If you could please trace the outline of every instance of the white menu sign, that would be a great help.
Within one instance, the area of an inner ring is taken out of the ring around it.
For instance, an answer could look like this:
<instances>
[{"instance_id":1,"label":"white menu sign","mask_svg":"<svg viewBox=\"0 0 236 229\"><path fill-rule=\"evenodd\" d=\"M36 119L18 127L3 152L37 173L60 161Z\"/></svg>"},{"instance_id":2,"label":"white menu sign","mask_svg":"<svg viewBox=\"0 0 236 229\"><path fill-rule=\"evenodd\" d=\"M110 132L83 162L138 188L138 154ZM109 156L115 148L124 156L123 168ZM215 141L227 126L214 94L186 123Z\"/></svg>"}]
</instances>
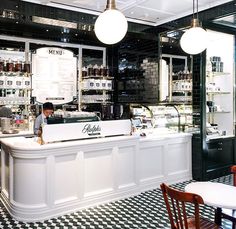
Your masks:
<instances>
[{"instance_id":1,"label":"white menu sign","mask_svg":"<svg viewBox=\"0 0 236 229\"><path fill-rule=\"evenodd\" d=\"M73 100L73 96L76 96L76 91L77 67L76 62L77 58L73 56L73 52L62 48L47 47L45 48L40 48L36 50L36 54L33 54L32 59L32 74L33 72L32 81L32 96L36 96L36 101L42 103L47 102L51 102L54 104L62 104L70 102Z\"/></svg>"}]
</instances>

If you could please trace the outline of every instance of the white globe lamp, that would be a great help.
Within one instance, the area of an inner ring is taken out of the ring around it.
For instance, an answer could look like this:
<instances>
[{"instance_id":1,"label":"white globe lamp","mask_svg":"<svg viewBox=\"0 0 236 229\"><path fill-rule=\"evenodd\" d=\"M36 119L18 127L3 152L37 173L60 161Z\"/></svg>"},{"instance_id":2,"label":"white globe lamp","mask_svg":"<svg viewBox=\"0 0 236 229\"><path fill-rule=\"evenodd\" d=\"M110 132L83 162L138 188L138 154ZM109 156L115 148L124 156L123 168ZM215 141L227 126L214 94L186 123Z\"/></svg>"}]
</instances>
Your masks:
<instances>
[{"instance_id":1,"label":"white globe lamp","mask_svg":"<svg viewBox=\"0 0 236 229\"><path fill-rule=\"evenodd\" d=\"M208 42L208 36L206 30L205 30L201 27L200 27L198 19L193 19L193 26L185 32L182 36L180 40L180 45L184 52L185 52L192 55L198 54L202 52L207 48Z\"/></svg>"},{"instance_id":2,"label":"white globe lamp","mask_svg":"<svg viewBox=\"0 0 236 229\"><path fill-rule=\"evenodd\" d=\"M123 14L118 10L116 9L115 4L115 0L107 0L107 5L105 10L97 19L95 23L95 33L97 37L102 43L109 44L113 44L117 43L122 40L127 32L128 26L127 20Z\"/></svg>"}]
</instances>

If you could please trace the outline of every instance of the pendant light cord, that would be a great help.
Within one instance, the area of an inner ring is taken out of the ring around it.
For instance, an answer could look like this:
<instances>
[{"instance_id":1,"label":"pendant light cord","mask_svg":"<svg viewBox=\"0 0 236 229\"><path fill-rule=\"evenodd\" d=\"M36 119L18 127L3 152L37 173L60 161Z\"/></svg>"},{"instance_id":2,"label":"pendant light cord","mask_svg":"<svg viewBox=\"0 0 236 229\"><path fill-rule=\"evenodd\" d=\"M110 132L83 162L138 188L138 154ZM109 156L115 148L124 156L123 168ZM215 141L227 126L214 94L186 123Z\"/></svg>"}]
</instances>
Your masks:
<instances>
[{"instance_id":1,"label":"pendant light cord","mask_svg":"<svg viewBox=\"0 0 236 229\"><path fill-rule=\"evenodd\" d=\"M195 17L195 0L193 0L193 20Z\"/></svg>"},{"instance_id":2,"label":"pendant light cord","mask_svg":"<svg viewBox=\"0 0 236 229\"><path fill-rule=\"evenodd\" d=\"M194 18L198 19L198 0L196 0L196 2L195 4L195 0L193 0L193 19L196 19ZM195 10L195 6L196 8L196 13Z\"/></svg>"},{"instance_id":3,"label":"pendant light cord","mask_svg":"<svg viewBox=\"0 0 236 229\"><path fill-rule=\"evenodd\" d=\"M197 12L196 10L197 18L198 19L199 19L198 14L198 0L196 0L196 6L197 10L196 8Z\"/></svg>"}]
</instances>

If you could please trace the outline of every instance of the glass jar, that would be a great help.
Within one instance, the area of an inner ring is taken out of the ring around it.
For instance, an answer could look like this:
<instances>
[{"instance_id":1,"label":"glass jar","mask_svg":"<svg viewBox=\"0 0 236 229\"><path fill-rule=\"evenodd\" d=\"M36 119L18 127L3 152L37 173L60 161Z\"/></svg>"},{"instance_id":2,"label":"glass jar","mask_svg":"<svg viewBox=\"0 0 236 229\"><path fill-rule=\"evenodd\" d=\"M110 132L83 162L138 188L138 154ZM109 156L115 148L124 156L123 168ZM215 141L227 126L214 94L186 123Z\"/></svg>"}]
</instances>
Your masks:
<instances>
[{"instance_id":1,"label":"glass jar","mask_svg":"<svg viewBox=\"0 0 236 229\"><path fill-rule=\"evenodd\" d=\"M14 64L12 60L10 59L9 58L6 64L7 72L13 72L14 70Z\"/></svg>"},{"instance_id":2,"label":"glass jar","mask_svg":"<svg viewBox=\"0 0 236 229\"><path fill-rule=\"evenodd\" d=\"M90 65L89 64L87 68L88 70L88 76L92 76L93 74L93 68L91 64Z\"/></svg>"},{"instance_id":3,"label":"glass jar","mask_svg":"<svg viewBox=\"0 0 236 229\"><path fill-rule=\"evenodd\" d=\"M17 61L15 64L15 72L22 72L22 62L21 61Z\"/></svg>"},{"instance_id":4,"label":"glass jar","mask_svg":"<svg viewBox=\"0 0 236 229\"><path fill-rule=\"evenodd\" d=\"M85 67L83 67L82 70L82 77L86 77L88 74L87 68Z\"/></svg>"}]
</instances>

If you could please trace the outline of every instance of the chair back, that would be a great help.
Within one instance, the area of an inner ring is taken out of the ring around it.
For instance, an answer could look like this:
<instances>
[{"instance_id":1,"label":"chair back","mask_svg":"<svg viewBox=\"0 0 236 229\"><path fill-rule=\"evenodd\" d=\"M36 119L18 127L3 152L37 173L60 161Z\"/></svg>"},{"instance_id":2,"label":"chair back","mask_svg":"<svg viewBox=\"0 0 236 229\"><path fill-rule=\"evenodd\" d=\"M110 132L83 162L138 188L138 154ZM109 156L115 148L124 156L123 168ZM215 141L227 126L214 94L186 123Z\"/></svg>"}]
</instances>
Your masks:
<instances>
[{"instance_id":1,"label":"chair back","mask_svg":"<svg viewBox=\"0 0 236 229\"><path fill-rule=\"evenodd\" d=\"M233 175L233 185L236 186L236 165L232 165L234 166L230 166L232 167L230 168Z\"/></svg>"},{"instance_id":2,"label":"chair back","mask_svg":"<svg viewBox=\"0 0 236 229\"><path fill-rule=\"evenodd\" d=\"M193 216L194 220L195 228L198 229L200 228L199 204L204 204L202 197L196 194L184 192L174 189L163 183L162 182L161 187L161 188L166 206L170 221L171 225L171 229L187 229L189 228L189 224L188 217L186 213L186 207L185 203L191 203L194 205L195 215Z\"/></svg>"}]
</instances>

